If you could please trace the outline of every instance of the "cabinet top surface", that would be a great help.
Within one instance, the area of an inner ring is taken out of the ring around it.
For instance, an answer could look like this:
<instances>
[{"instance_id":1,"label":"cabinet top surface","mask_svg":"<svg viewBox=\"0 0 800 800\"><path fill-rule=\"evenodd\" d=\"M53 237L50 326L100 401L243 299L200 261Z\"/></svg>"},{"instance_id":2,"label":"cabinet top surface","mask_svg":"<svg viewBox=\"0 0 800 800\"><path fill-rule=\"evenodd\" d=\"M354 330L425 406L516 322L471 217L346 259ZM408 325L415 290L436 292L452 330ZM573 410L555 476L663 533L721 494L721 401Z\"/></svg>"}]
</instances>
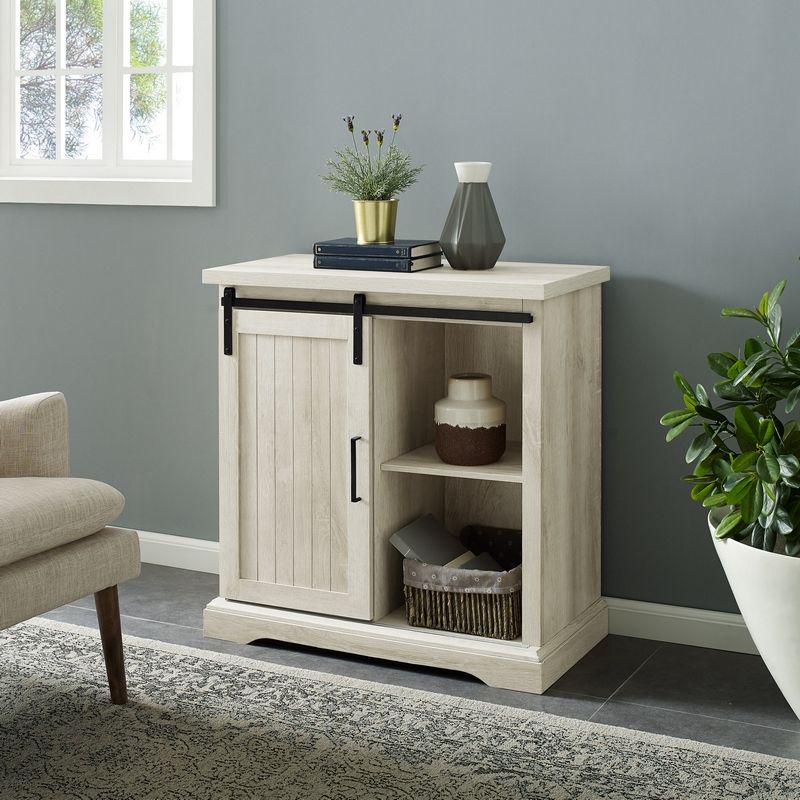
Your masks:
<instances>
[{"instance_id":1,"label":"cabinet top surface","mask_svg":"<svg viewBox=\"0 0 800 800\"><path fill-rule=\"evenodd\" d=\"M209 284L290 289L315 289L323 291L374 292L475 297L544 300L608 281L610 277L609 267L511 262L498 262L493 269L484 271L456 271L447 266L411 273L318 269L313 268L313 256L309 254L292 254L207 269L203 270L203 283Z\"/></svg>"}]
</instances>

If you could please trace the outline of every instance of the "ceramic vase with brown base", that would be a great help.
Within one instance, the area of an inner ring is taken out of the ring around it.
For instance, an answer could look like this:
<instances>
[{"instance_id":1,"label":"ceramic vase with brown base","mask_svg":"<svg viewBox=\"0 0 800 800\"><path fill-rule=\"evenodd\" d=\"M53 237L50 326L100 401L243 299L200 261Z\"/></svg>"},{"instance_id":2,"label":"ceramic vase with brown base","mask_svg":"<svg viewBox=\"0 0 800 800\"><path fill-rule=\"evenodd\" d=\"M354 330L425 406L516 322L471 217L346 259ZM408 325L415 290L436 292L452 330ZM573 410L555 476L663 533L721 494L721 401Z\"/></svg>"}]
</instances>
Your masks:
<instances>
[{"instance_id":1,"label":"ceramic vase with brown base","mask_svg":"<svg viewBox=\"0 0 800 800\"><path fill-rule=\"evenodd\" d=\"M498 461L504 453L506 445L506 402L492 396L492 376L479 373L463 373L451 376L448 380L448 395L435 403L435 445L438 456L446 463L463 466L476 466L488 464Z\"/></svg>"},{"instance_id":2,"label":"ceramic vase with brown base","mask_svg":"<svg viewBox=\"0 0 800 800\"><path fill-rule=\"evenodd\" d=\"M725 515L725 509L713 509L707 518L716 550L748 630L759 652L776 683L796 715L800 718L800 618L796 612L800 607L800 558L762 550L730 538L719 540L714 534L717 526Z\"/></svg>"}]
</instances>

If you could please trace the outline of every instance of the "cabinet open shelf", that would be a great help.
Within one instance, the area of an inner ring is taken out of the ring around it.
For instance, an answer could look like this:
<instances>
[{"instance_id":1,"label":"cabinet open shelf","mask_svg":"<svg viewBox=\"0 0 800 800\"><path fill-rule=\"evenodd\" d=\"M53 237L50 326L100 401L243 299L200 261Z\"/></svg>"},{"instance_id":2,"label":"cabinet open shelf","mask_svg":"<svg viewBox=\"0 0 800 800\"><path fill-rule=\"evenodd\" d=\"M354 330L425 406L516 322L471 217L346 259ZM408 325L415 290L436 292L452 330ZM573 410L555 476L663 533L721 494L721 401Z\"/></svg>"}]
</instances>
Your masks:
<instances>
[{"instance_id":1,"label":"cabinet open shelf","mask_svg":"<svg viewBox=\"0 0 800 800\"><path fill-rule=\"evenodd\" d=\"M442 461L437 454L433 443L427 444L382 463L380 468L384 471L452 477L512 483L522 483L522 451L520 442L509 442L503 456L499 461L492 464L480 466L460 466L448 464Z\"/></svg>"}]
</instances>

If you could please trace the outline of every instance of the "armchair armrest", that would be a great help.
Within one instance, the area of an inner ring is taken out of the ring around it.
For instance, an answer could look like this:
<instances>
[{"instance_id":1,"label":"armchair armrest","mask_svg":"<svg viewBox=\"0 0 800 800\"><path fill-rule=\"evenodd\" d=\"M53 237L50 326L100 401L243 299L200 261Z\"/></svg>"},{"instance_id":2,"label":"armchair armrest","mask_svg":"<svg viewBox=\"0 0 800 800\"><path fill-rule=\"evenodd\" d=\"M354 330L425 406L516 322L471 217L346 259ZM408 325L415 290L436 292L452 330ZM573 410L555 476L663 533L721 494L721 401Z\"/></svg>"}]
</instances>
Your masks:
<instances>
[{"instance_id":1,"label":"armchair armrest","mask_svg":"<svg viewBox=\"0 0 800 800\"><path fill-rule=\"evenodd\" d=\"M69 477L69 446L67 408L64 396L59 392L48 392L0 402L0 477Z\"/></svg>"}]
</instances>

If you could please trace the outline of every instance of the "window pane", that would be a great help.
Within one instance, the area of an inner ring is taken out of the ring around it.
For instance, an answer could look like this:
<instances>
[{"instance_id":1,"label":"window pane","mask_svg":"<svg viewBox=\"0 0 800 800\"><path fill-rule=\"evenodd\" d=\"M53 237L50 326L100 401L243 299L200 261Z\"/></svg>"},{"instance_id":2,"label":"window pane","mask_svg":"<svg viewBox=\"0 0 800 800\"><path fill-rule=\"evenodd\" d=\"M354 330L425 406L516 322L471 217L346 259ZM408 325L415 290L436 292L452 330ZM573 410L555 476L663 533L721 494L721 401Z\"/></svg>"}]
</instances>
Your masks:
<instances>
[{"instance_id":1,"label":"window pane","mask_svg":"<svg viewBox=\"0 0 800 800\"><path fill-rule=\"evenodd\" d=\"M172 158L176 160L191 160L193 145L193 98L192 94L193 88L193 79L191 73L178 73L173 76L173 112L172 131L173 147Z\"/></svg>"},{"instance_id":2,"label":"window pane","mask_svg":"<svg viewBox=\"0 0 800 800\"><path fill-rule=\"evenodd\" d=\"M125 159L139 160L144 159L165 159L167 155L167 91L166 76L162 74L133 74L125 77L129 111L128 134L125 138L123 155Z\"/></svg>"},{"instance_id":3,"label":"window pane","mask_svg":"<svg viewBox=\"0 0 800 800\"><path fill-rule=\"evenodd\" d=\"M19 157L26 159L54 159L56 155L56 83L54 77L36 76L19 78Z\"/></svg>"},{"instance_id":4,"label":"window pane","mask_svg":"<svg viewBox=\"0 0 800 800\"><path fill-rule=\"evenodd\" d=\"M102 94L103 84L101 75L91 75L89 76L67 76L65 82L65 156L69 159L102 159Z\"/></svg>"},{"instance_id":5,"label":"window pane","mask_svg":"<svg viewBox=\"0 0 800 800\"><path fill-rule=\"evenodd\" d=\"M166 61L167 0L129 0L130 51L130 67L149 67L165 65Z\"/></svg>"},{"instance_id":6,"label":"window pane","mask_svg":"<svg viewBox=\"0 0 800 800\"><path fill-rule=\"evenodd\" d=\"M172 64L179 66L191 66L193 62L193 0L173 0L172 12L173 16L172 25L173 34L172 55Z\"/></svg>"},{"instance_id":7,"label":"window pane","mask_svg":"<svg viewBox=\"0 0 800 800\"><path fill-rule=\"evenodd\" d=\"M20 69L30 70L51 69L56 68L56 0L19 0L19 25L20 31L19 52Z\"/></svg>"},{"instance_id":8,"label":"window pane","mask_svg":"<svg viewBox=\"0 0 800 800\"><path fill-rule=\"evenodd\" d=\"M66 0L65 41L66 67L95 68L102 68L103 24L103 0Z\"/></svg>"}]
</instances>

